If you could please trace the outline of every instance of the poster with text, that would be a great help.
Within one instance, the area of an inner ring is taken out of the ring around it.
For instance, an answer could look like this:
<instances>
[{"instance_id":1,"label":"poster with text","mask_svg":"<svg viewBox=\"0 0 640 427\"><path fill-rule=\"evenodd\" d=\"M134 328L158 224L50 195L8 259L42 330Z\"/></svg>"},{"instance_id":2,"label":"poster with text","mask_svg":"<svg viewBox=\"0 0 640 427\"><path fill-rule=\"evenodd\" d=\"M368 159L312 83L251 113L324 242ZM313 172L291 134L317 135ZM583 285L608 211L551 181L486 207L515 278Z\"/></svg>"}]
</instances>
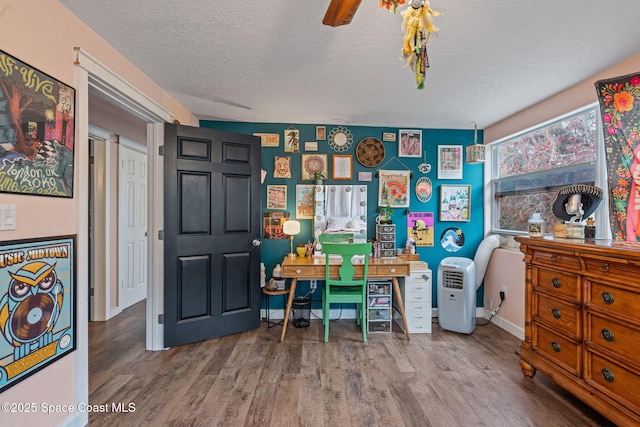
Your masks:
<instances>
[{"instance_id":1,"label":"poster with text","mask_svg":"<svg viewBox=\"0 0 640 427\"><path fill-rule=\"evenodd\" d=\"M69 353L75 349L75 236L64 236L37 240L9 241L0 244L0 336L0 393Z\"/></svg>"},{"instance_id":2,"label":"poster with text","mask_svg":"<svg viewBox=\"0 0 640 427\"><path fill-rule=\"evenodd\" d=\"M434 247L434 212L410 212L407 216L407 236L414 239L416 246Z\"/></svg>"}]
</instances>

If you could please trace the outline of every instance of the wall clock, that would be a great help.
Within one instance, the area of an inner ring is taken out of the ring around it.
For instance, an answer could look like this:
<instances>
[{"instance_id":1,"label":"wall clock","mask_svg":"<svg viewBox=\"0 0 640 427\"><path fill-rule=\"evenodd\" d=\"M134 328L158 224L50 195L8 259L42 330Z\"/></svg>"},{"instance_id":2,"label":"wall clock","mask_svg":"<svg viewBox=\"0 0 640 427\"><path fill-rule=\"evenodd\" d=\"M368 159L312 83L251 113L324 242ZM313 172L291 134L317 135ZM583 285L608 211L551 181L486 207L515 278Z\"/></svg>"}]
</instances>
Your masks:
<instances>
[{"instance_id":1,"label":"wall clock","mask_svg":"<svg viewBox=\"0 0 640 427\"><path fill-rule=\"evenodd\" d=\"M346 128L342 126L339 126L334 128L329 132L328 139L329 146L335 151L340 152L344 152L349 149L353 142L353 138L351 132Z\"/></svg>"}]
</instances>

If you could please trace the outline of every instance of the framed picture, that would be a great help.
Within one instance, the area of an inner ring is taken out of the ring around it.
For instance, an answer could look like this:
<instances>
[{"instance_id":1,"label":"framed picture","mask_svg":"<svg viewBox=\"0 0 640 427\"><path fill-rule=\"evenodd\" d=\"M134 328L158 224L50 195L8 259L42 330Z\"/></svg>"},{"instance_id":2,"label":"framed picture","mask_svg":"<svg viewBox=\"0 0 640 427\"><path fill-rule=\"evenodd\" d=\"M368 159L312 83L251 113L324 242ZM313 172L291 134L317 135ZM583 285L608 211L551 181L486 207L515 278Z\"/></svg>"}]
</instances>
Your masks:
<instances>
[{"instance_id":1,"label":"framed picture","mask_svg":"<svg viewBox=\"0 0 640 427\"><path fill-rule=\"evenodd\" d=\"M399 138L398 153L398 157L415 157L420 158L422 155L422 134L421 130L399 130Z\"/></svg>"},{"instance_id":2,"label":"framed picture","mask_svg":"<svg viewBox=\"0 0 640 427\"><path fill-rule=\"evenodd\" d=\"M402 171L386 170L382 170L378 172L379 174L378 206L383 207L409 207L410 171L406 170Z\"/></svg>"},{"instance_id":3,"label":"framed picture","mask_svg":"<svg viewBox=\"0 0 640 427\"><path fill-rule=\"evenodd\" d=\"M353 159L352 155L333 154L332 157L332 178L335 180L352 180L352 167Z\"/></svg>"},{"instance_id":4,"label":"framed picture","mask_svg":"<svg viewBox=\"0 0 640 427\"><path fill-rule=\"evenodd\" d=\"M75 236L63 236L38 239L7 241L0 243L0 318L0 325L2 329L0 340L0 392L3 392L26 378L75 350L76 346L76 282Z\"/></svg>"},{"instance_id":5,"label":"framed picture","mask_svg":"<svg viewBox=\"0 0 640 427\"><path fill-rule=\"evenodd\" d=\"M287 206L287 185L267 185L267 209L280 210L286 210Z\"/></svg>"},{"instance_id":6,"label":"framed picture","mask_svg":"<svg viewBox=\"0 0 640 427\"><path fill-rule=\"evenodd\" d=\"M301 154L301 180L306 181L315 180L316 174L320 174L325 180L328 176L327 155L325 154Z\"/></svg>"},{"instance_id":7,"label":"framed picture","mask_svg":"<svg viewBox=\"0 0 640 427\"><path fill-rule=\"evenodd\" d=\"M305 142L305 143L304 147L305 151L318 151L318 143L314 141L312 142Z\"/></svg>"},{"instance_id":8,"label":"framed picture","mask_svg":"<svg viewBox=\"0 0 640 427\"><path fill-rule=\"evenodd\" d=\"M314 185L296 185L296 219L312 219L314 214Z\"/></svg>"},{"instance_id":9,"label":"framed picture","mask_svg":"<svg viewBox=\"0 0 640 427\"><path fill-rule=\"evenodd\" d=\"M300 149L300 130L290 127L284 131L284 152L292 152L297 153Z\"/></svg>"},{"instance_id":10,"label":"framed picture","mask_svg":"<svg viewBox=\"0 0 640 427\"><path fill-rule=\"evenodd\" d=\"M434 212L410 212L407 216L407 236L411 236L414 240L417 246L434 247Z\"/></svg>"},{"instance_id":11,"label":"framed picture","mask_svg":"<svg viewBox=\"0 0 640 427\"><path fill-rule=\"evenodd\" d=\"M0 143L1 160L0 165L0 192L73 198L74 171L75 121L75 90L41 71L0 50L0 98L2 106L0 110L0 128L3 134Z\"/></svg>"},{"instance_id":12,"label":"framed picture","mask_svg":"<svg viewBox=\"0 0 640 427\"><path fill-rule=\"evenodd\" d=\"M324 126L316 126L316 140L325 140L326 138L326 127Z\"/></svg>"},{"instance_id":13,"label":"framed picture","mask_svg":"<svg viewBox=\"0 0 640 427\"><path fill-rule=\"evenodd\" d=\"M264 238L266 239L281 240L289 238L283 233L283 223L290 219L290 212L265 212L263 216L263 222Z\"/></svg>"},{"instance_id":14,"label":"framed picture","mask_svg":"<svg viewBox=\"0 0 640 427\"><path fill-rule=\"evenodd\" d=\"M261 138L261 147L278 147L279 145L279 134L275 133L254 133L253 135Z\"/></svg>"},{"instance_id":15,"label":"framed picture","mask_svg":"<svg viewBox=\"0 0 640 427\"><path fill-rule=\"evenodd\" d=\"M358 181L367 182L373 181L372 180L372 172L358 172Z\"/></svg>"},{"instance_id":16,"label":"framed picture","mask_svg":"<svg viewBox=\"0 0 640 427\"><path fill-rule=\"evenodd\" d=\"M462 145L438 145L438 166L437 179L463 179L463 156Z\"/></svg>"},{"instance_id":17,"label":"framed picture","mask_svg":"<svg viewBox=\"0 0 640 427\"><path fill-rule=\"evenodd\" d=\"M440 185L440 221L455 221L466 222L470 221L470 216L471 210L470 201L471 185Z\"/></svg>"},{"instance_id":18,"label":"framed picture","mask_svg":"<svg viewBox=\"0 0 640 427\"><path fill-rule=\"evenodd\" d=\"M383 132L382 138L384 142L396 142L396 134L392 132Z\"/></svg>"},{"instance_id":19,"label":"framed picture","mask_svg":"<svg viewBox=\"0 0 640 427\"><path fill-rule=\"evenodd\" d=\"M287 156L274 156L274 169L273 178L291 178L291 158Z\"/></svg>"}]
</instances>

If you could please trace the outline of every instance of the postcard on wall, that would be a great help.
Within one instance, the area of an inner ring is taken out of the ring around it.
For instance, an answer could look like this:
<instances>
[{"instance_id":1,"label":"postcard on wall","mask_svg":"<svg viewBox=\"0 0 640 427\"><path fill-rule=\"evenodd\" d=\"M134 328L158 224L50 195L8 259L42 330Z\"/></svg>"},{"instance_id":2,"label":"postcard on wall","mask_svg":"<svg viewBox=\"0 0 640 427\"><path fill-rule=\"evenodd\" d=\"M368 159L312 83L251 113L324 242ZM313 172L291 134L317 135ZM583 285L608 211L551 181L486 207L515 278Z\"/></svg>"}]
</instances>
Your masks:
<instances>
[{"instance_id":1,"label":"postcard on wall","mask_svg":"<svg viewBox=\"0 0 640 427\"><path fill-rule=\"evenodd\" d=\"M0 50L0 192L18 193L73 198L74 171L75 99L75 90L50 76Z\"/></svg>"},{"instance_id":2,"label":"postcard on wall","mask_svg":"<svg viewBox=\"0 0 640 427\"><path fill-rule=\"evenodd\" d=\"M318 143L315 141L311 141L313 142L305 142L304 147L305 151L318 151Z\"/></svg>"},{"instance_id":3,"label":"postcard on wall","mask_svg":"<svg viewBox=\"0 0 640 427\"><path fill-rule=\"evenodd\" d=\"M418 157L418 158L422 156L422 130L400 130L399 134L398 157Z\"/></svg>"},{"instance_id":4,"label":"postcard on wall","mask_svg":"<svg viewBox=\"0 0 640 427\"><path fill-rule=\"evenodd\" d=\"M282 240L288 238L284 233L283 228L284 222L290 219L290 212L265 212L263 221L264 239Z\"/></svg>"},{"instance_id":5,"label":"postcard on wall","mask_svg":"<svg viewBox=\"0 0 640 427\"><path fill-rule=\"evenodd\" d=\"M316 126L316 139L319 140L325 140L326 138L326 127L324 126Z\"/></svg>"},{"instance_id":6,"label":"postcard on wall","mask_svg":"<svg viewBox=\"0 0 640 427\"><path fill-rule=\"evenodd\" d=\"M296 185L296 219L312 219L314 214L314 185Z\"/></svg>"},{"instance_id":7,"label":"postcard on wall","mask_svg":"<svg viewBox=\"0 0 640 427\"><path fill-rule=\"evenodd\" d=\"M409 207L410 170L379 170L379 181L378 206L385 207Z\"/></svg>"},{"instance_id":8,"label":"postcard on wall","mask_svg":"<svg viewBox=\"0 0 640 427\"><path fill-rule=\"evenodd\" d=\"M383 132L382 140L385 142L396 142L396 134L392 132Z\"/></svg>"},{"instance_id":9,"label":"postcard on wall","mask_svg":"<svg viewBox=\"0 0 640 427\"><path fill-rule=\"evenodd\" d=\"M254 133L253 135L261 138L261 147L278 147L279 145L279 134L275 133Z\"/></svg>"},{"instance_id":10,"label":"postcard on wall","mask_svg":"<svg viewBox=\"0 0 640 427\"><path fill-rule=\"evenodd\" d=\"M437 175L438 179L463 179L463 158L462 145L438 145L438 171Z\"/></svg>"},{"instance_id":11,"label":"postcard on wall","mask_svg":"<svg viewBox=\"0 0 640 427\"><path fill-rule=\"evenodd\" d=\"M275 161L273 177L276 178L291 178L291 158L287 156L275 156Z\"/></svg>"},{"instance_id":12,"label":"postcard on wall","mask_svg":"<svg viewBox=\"0 0 640 427\"><path fill-rule=\"evenodd\" d=\"M358 181L365 182L372 181L372 172L358 172Z\"/></svg>"},{"instance_id":13,"label":"postcard on wall","mask_svg":"<svg viewBox=\"0 0 640 427\"><path fill-rule=\"evenodd\" d=\"M423 246L434 247L434 212L410 212L407 216L407 235L413 238L416 243L416 246Z\"/></svg>"},{"instance_id":14,"label":"postcard on wall","mask_svg":"<svg viewBox=\"0 0 640 427\"><path fill-rule=\"evenodd\" d=\"M75 306L76 302L75 263L75 235L18 241L7 241L0 243L0 349L0 393L74 350L76 343Z\"/></svg>"}]
</instances>

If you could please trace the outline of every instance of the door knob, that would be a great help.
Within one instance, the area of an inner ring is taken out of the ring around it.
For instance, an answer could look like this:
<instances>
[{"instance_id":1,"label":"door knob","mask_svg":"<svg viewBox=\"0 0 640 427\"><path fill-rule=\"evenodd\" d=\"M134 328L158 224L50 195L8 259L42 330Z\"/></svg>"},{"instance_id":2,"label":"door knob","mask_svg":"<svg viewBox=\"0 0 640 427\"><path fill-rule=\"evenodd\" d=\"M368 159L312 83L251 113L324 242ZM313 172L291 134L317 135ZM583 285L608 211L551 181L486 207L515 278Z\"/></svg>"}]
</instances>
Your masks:
<instances>
[{"instance_id":1,"label":"door knob","mask_svg":"<svg viewBox=\"0 0 640 427\"><path fill-rule=\"evenodd\" d=\"M261 245L261 241L259 239L255 239L252 241L252 245L255 247L259 247Z\"/></svg>"}]
</instances>

